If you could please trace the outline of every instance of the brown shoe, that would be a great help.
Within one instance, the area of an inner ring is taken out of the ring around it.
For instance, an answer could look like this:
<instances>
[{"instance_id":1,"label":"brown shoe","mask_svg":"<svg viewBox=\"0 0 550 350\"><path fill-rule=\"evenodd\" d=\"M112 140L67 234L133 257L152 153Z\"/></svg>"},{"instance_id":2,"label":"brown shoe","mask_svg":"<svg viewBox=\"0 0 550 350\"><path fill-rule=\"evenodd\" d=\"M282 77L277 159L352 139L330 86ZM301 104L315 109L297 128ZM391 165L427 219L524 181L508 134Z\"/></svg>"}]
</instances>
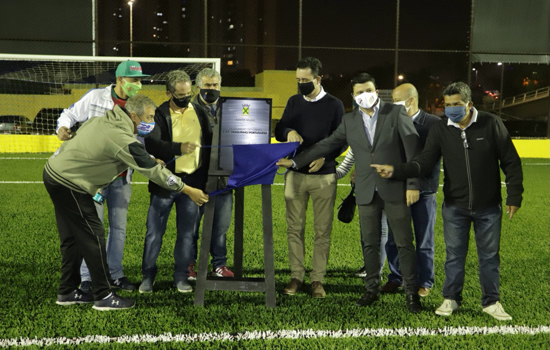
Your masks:
<instances>
[{"instance_id":1,"label":"brown shoe","mask_svg":"<svg viewBox=\"0 0 550 350\"><path fill-rule=\"evenodd\" d=\"M384 293L393 293L397 292L398 289L402 287L402 285L394 282L392 281L387 281L385 285L381 287L381 292Z\"/></svg>"},{"instance_id":2,"label":"brown shoe","mask_svg":"<svg viewBox=\"0 0 550 350\"><path fill-rule=\"evenodd\" d=\"M427 297L430 293L430 288L420 287L418 290L418 295L421 297Z\"/></svg>"},{"instance_id":3,"label":"brown shoe","mask_svg":"<svg viewBox=\"0 0 550 350\"><path fill-rule=\"evenodd\" d=\"M315 298L325 298L326 296L325 290L324 289L322 283L318 281L314 281L311 285L312 297Z\"/></svg>"},{"instance_id":4,"label":"brown shoe","mask_svg":"<svg viewBox=\"0 0 550 350\"><path fill-rule=\"evenodd\" d=\"M301 289L303 282L295 278L292 278L285 288L283 289L282 293L288 295L293 295Z\"/></svg>"}]
</instances>

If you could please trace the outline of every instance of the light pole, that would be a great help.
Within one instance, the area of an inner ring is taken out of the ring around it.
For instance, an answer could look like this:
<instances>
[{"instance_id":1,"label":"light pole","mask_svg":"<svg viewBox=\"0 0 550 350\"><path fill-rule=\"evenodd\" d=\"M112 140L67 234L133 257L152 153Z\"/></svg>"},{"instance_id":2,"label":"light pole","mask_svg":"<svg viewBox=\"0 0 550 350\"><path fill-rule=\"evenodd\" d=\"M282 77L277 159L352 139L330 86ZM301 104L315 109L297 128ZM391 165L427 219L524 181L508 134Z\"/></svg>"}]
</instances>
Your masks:
<instances>
[{"instance_id":1,"label":"light pole","mask_svg":"<svg viewBox=\"0 0 550 350\"><path fill-rule=\"evenodd\" d=\"M472 68L472 69L475 73L475 81L477 85L478 79L478 70L476 68Z\"/></svg>"},{"instance_id":2,"label":"light pole","mask_svg":"<svg viewBox=\"0 0 550 350\"><path fill-rule=\"evenodd\" d=\"M132 57L133 55L133 4L134 0L129 0L128 3L128 4L130 7L130 23L129 27L130 33L130 45L129 56Z\"/></svg>"},{"instance_id":3,"label":"light pole","mask_svg":"<svg viewBox=\"0 0 550 350\"><path fill-rule=\"evenodd\" d=\"M502 117L502 113L503 97L503 77L504 67L504 63L500 62L499 61L496 65L501 66L501 74L499 96L499 117L503 118Z\"/></svg>"}]
</instances>

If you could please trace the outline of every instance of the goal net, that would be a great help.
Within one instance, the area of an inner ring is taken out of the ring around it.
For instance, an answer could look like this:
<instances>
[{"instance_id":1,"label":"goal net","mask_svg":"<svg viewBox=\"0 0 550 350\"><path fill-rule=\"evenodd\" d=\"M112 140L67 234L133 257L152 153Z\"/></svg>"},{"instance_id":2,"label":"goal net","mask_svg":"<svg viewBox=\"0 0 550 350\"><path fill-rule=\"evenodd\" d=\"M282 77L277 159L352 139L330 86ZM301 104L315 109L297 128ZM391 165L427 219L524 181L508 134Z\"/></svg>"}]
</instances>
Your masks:
<instances>
[{"instance_id":1,"label":"goal net","mask_svg":"<svg viewBox=\"0 0 550 350\"><path fill-rule=\"evenodd\" d=\"M181 58L103 57L66 56L21 55L0 54L0 153L43 152L53 152L61 142L55 136L57 121L62 111L72 105L91 89L104 87L116 83L115 71L119 63L128 59L138 61L141 65L144 73L152 76L142 81L143 87L140 93L148 96L159 105L166 100L165 87L165 80L168 73L173 70L185 70L194 82L197 73L204 68L212 68L220 72L220 59L198 58Z\"/></svg>"}]
</instances>

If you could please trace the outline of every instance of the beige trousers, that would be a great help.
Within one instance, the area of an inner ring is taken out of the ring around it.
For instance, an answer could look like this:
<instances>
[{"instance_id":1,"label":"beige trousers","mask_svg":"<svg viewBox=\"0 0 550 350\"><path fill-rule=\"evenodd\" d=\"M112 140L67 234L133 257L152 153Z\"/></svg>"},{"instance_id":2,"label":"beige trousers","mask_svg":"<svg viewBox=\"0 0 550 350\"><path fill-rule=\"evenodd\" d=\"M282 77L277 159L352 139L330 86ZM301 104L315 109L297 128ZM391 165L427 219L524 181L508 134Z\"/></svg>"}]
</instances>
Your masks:
<instances>
[{"instance_id":1,"label":"beige trousers","mask_svg":"<svg viewBox=\"0 0 550 350\"><path fill-rule=\"evenodd\" d=\"M314 243L312 263L312 269L309 280L323 282L329 255L330 241L336 193L336 179L335 174L317 175L304 174L289 170L285 176L285 194L287 229L287 236L291 277L303 281L305 274L304 260L305 256L305 233L306 211L310 195L313 208Z\"/></svg>"}]
</instances>

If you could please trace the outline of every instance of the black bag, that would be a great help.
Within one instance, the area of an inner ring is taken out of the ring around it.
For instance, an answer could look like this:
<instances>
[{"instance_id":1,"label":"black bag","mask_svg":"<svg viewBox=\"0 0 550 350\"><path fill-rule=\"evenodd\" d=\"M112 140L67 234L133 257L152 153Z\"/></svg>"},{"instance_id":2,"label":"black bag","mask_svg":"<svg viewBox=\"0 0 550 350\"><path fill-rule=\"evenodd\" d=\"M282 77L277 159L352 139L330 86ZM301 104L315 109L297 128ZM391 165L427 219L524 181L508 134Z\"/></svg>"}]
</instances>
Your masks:
<instances>
[{"instance_id":1,"label":"black bag","mask_svg":"<svg viewBox=\"0 0 550 350\"><path fill-rule=\"evenodd\" d=\"M353 219L355 211L356 205L356 199L354 195L354 189L355 185L353 183L351 190L347 197L344 199L338 208L338 219L342 222L346 223L350 223Z\"/></svg>"}]
</instances>

